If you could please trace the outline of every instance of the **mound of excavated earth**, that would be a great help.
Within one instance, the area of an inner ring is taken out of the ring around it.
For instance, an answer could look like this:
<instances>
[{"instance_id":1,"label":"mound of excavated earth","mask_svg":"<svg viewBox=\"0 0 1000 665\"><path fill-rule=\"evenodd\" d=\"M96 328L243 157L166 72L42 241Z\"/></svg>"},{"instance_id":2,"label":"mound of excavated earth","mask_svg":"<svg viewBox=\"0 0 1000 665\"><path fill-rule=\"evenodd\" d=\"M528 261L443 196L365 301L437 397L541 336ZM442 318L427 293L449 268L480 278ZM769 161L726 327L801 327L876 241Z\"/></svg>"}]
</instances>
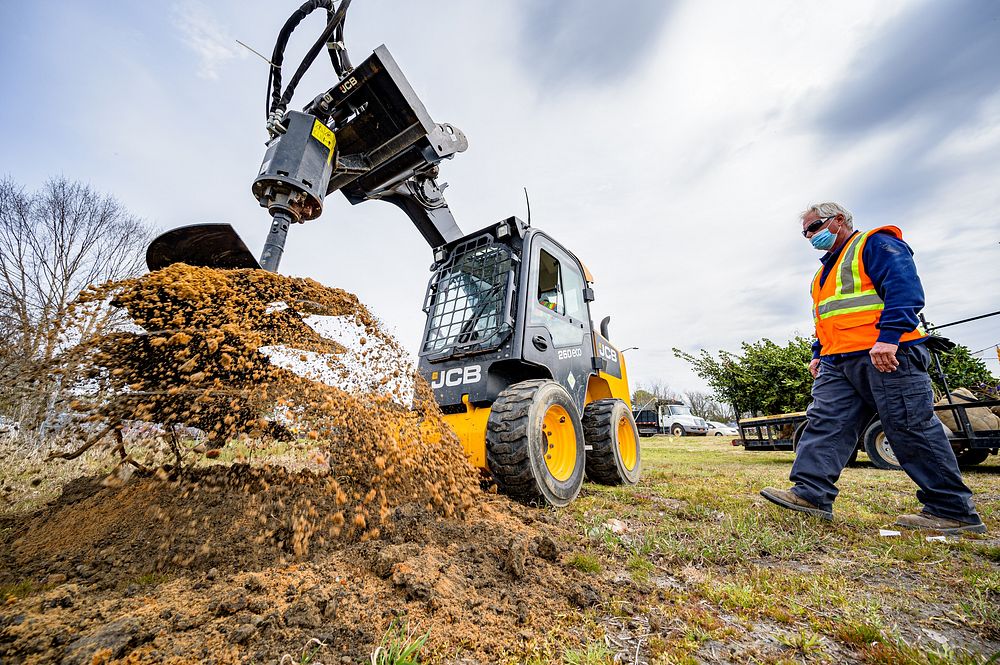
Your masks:
<instances>
[{"instance_id":1,"label":"mound of excavated earth","mask_svg":"<svg viewBox=\"0 0 1000 665\"><path fill-rule=\"evenodd\" d=\"M4 662L234 662L277 662L288 652L297 663L311 638L323 642L318 662L363 663L393 623L431 636L424 653L447 662L495 663L560 634L564 618L603 600L602 584L562 562L564 546L575 537L552 524L549 513L511 503L504 497L483 493L461 518L443 517L420 503L400 504L386 516L380 536L363 541L296 534L296 507L319 515L336 509L315 487L318 477L242 467L216 468L195 475L202 489L193 491L182 484L145 479L108 489L95 480L77 480L61 499L37 514L0 521L5 533L0 583L30 580L44 591L24 598L12 598L0 613L0 655ZM308 553L295 556L304 536L311 539ZM270 504L274 512L254 510Z\"/></svg>"},{"instance_id":2,"label":"mound of excavated earth","mask_svg":"<svg viewBox=\"0 0 1000 665\"><path fill-rule=\"evenodd\" d=\"M432 635L424 652L447 661L492 663L561 634L561 618L601 600L602 590L583 582L583 574L560 562L560 545L574 538L553 525L550 513L517 505L480 489L483 478L469 463L424 384L413 376L401 349L351 293L257 270L222 271L178 265L142 277L89 290L77 305L77 313L105 305L126 313L135 325L88 338L66 353L65 402L80 414L82 445L69 458L90 447L109 449L110 477L78 478L65 486L61 498L35 513L0 518L0 585L29 591L11 594L0 611L0 662L277 662L287 653L295 663L316 649L319 662L363 663L392 624ZM308 458L307 470L293 471L258 455L253 464L208 462L233 446L263 450L280 442L287 458ZM358 332L360 353L348 362L346 347L317 333L306 318L315 315L343 319ZM166 452L155 465L137 458L124 431L146 422ZM368 378L343 389L315 379L315 374L352 375L360 365ZM271 362L268 350L279 346L296 367Z\"/></svg>"}]
</instances>

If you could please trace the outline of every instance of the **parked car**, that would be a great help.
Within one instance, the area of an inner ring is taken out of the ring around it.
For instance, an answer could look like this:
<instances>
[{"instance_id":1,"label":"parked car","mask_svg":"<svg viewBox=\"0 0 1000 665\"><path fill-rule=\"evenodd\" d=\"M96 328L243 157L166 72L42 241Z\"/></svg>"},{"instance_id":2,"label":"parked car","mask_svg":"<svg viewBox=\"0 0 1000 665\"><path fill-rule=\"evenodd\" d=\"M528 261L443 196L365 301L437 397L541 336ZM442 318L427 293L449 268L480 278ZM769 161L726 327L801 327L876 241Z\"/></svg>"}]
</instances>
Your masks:
<instances>
[{"instance_id":1,"label":"parked car","mask_svg":"<svg viewBox=\"0 0 1000 665\"><path fill-rule=\"evenodd\" d=\"M717 421L706 421L708 425L707 435L712 436L735 436L739 434L739 430L736 428Z\"/></svg>"}]
</instances>

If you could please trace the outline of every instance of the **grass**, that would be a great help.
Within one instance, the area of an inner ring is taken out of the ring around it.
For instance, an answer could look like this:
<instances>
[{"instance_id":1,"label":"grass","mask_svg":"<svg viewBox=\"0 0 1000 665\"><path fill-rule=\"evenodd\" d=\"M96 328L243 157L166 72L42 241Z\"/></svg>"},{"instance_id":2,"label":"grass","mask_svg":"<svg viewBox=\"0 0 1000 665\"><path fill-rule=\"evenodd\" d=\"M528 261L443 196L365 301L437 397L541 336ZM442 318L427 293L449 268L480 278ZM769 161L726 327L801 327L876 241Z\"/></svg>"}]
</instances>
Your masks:
<instances>
[{"instance_id":1,"label":"grass","mask_svg":"<svg viewBox=\"0 0 1000 665\"><path fill-rule=\"evenodd\" d=\"M545 664L632 662L635 652L611 652L603 641L608 621L629 624L618 608L633 607L636 617L649 623L640 647L645 661L653 664L711 662L720 658L733 662L837 662L984 665L1000 647L1000 459L994 457L965 475L991 533L929 544L920 532L889 538L879 536L879 528L890 527L898 514L918 510L914 486L902 473L877 470L868 464L844 470L832 524L772 506L757 494L763 486L787 487L792 453L748 452L712 438L643 438L643 478L637 487L606 487L588 483L569 508L551 512L567 530L564 545L572 554L563 562L588 576L614 582L617 594L599 608L561 618L558 625L577 631L571 644L560 631L524 650L513 636L509 662ZM51 498L68 473L78 471L74 463L46 467L33 459L17 464L0 454L0 472L23 498L12 511ZM371 657L379 665L417 663L428 650L428 635L412 635L406 626L392 625ZM31 596L49 589L27 581L0 586L0 601ZM257 458L260 451L233 446L219 459ZM322 644L313 642L289 661L305 663L317 657ZM143 588L159 585L166 579L146 575L128 582ZM290 459L302 453L293 446L271 452ZM44 482L33 486L30 480L40 474ZM942 645L931 634L948 639ZM96 458L86 464L107 463Z\"/></svg>"},{"instance_id":2,"label":"grass","mask_svg":"<svg viewBox=\"0 0 1000 665\"><path fill-rule=\"evenodd\" d=\"M563 658L564 665L610 665L614 662L613 659L614 653L605 645L601 643L593 643L581 649L570 649L565 652Z\"/></svg>"},{"instance_id":3,"label":"grass","mask_svg":"<svg viewBox=\"0 0 1000 665\"><path fill-rule=\"evenodd\" d=\"M301 651L297 657L287 653L282 656L278 665L309 665L313 663L316 656L326 645L325 643L316 638L311 638L303 647Z\"/></svg>"},{"instance_id":4,"label":"grass","mask_svg":"<svg viewBox=\"0 0 1000 665\"><path fill-rule=\"evenodd\" d=\"M668 625L649 637L646 649L651 663L705 662L712 659L709 644L726 644L730 660L765 662L830 662L844 659L869 663L985 663L1000 646L1000 461L995 457L965 475L991 533L944 542L926 542L924 533L906 532L895 538L880 537L878 529L891 527L898 514L920 510L913 483L902 473L879 470L866 463L844 470L832 524L770 505L757 494L763 486L787 487L792 453L747 451L713 439L657 437L643 440L643 479L637 487L624 489L586 485L581 497L565 511L564 520L575 522L589 544L588 554L572 557L571 565L592 574L624 569L646 598L664 576L674 581L671 592L644 609L668 617ZM613 518L627 526L616 534L598 528ZM929 635L945 636L943 645Z\"/></svg>"},{"instance_id":5,"label":"grass","mask_svg":"<svg viewBox=\"0 0 1000 665\"><path fill-rule=\"evenodd\" d=\"M599 573L604 569L599 558L593 555L581 553L575 553L568 561L569 565L585 573Z\"/></svg>"},{"instance_id":6,"label":"grass","mask_svg":"<svg viewBox=\"0 0 1000 665\"><path fill-rule=\"evenodd\" d=\"M15 583L5 584L0 584L0 604L11 598L25 598L45 589L31 580L24 580Z\"/></svg>"},{"instance_id":7,"label":"grass","mask_svg":"<svg viewBox=\"0 0 1000 665\"><path fill-rule=\"evenodd\" d=\"M384 634L380 644L373 652L370 659L371 665L418 665L420 656L420 652L429 638L429 632L414 637L406 623L400 624L393 622Z\"/></svg>"}]
</instances>

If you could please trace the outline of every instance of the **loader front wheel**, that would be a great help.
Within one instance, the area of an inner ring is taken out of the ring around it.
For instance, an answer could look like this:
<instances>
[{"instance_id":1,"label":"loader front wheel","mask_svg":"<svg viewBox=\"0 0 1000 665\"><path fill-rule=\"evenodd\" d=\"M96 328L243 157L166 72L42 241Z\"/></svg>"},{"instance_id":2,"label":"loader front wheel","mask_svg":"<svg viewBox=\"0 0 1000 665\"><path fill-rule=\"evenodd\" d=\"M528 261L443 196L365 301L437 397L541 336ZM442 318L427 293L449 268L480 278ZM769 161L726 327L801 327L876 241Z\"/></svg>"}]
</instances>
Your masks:
<instances>
[{"instance_id":1,"label":"loader front wheel","mask_svg":"<svg viewBox=\"0 0 1000 665\"><path fill-rule=\"evenodd\" d=\"M491 410L486 430L486 453L488 467L500 491L518 501L562 507L571 502L579 493L585 473L585 456L583 427L571 397L561 385L551 380L530 380L514 384L500 393Z\"/></svg>"},{"instance_id":2,"label":"loader front wheel","mask_svg":"<svg viewBox=\"0 0 1000 665\"><path fill-rule=\"evenodd\" d=\"M635 485L640 479L640 453L638 431L630 410L622 400L614 399L605 399L592 402L584 410L583 424L586 440L591 449L586 453L586 474L591 481L606 485Z\"/></svg>"}]
</instances>

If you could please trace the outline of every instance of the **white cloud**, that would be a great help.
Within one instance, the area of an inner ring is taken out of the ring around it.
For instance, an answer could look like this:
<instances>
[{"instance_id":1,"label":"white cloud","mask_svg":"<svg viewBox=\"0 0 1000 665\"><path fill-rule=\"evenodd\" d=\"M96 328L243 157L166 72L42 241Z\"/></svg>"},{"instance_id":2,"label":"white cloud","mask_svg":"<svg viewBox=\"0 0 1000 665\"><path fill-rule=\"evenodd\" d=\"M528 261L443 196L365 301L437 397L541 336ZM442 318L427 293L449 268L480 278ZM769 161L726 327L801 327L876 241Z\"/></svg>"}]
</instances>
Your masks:
<instances>
[{"instance_id":1,"label":"white cloud","mask_svg":"<svg viewBox=\"0 0 1000 665\"><path fill-rule=\"evenodd\" d=\"M198 76L215 81L219 76L219 69L230 60L246 57L247 51L238 45L235 40L219 22L207 6L195 0L185 0L174 5L171 12L174 26L178 29L184 42L199 58Z\"/></svg>"},{"instance_id":2,"label":"white cloud","mask_svg":"<svg viewBox=\"0 0 1000 665\"><path fill-rule=\"evenodd\" d=\"M853 209L859 227L898 223L915 250L932 320L944 322L997 309L996 297L984 285L1000 281L1000 191L996 187L1000 102L984 105L978 116L920 159L942 169L934 192L911 191L917 209L894 215L861 202L865 180L892 172L891 162L912 140L907 122L835 145L808 120L850 72L853 59L878 47L878 37L911 3L788 1L750 4L713 0L688 0L675 9L651 51L627 72L595 84L577 79L557 89L538 89L524 60L513 55L524 6L483 0L438 0L432 3L368 0L352 4L346 38L355 64L385 42L436 122L452 122L469 136L470 149L441 167L451 208L467 233L525 209L522 186L531 194L532 220L577 253L596 277L595 322L610 313L612 338L620 347L639 346L627 354L632 384L660 380L677 389L704 387L686 364L672 357L671 347L737 350L741 341L810 334L808 283L819 257L797 233L797 214L807 203L833 199ZM91 26L95 43L115 43L115 52L99 64L80 61L71 72L60 66L26 72L54 89L67 82L81 89L78 114L50 104L13 124L33 138L10 161L38 171L89 177L96 186L119 196L138 213L166 227L203 221L232 222L256 252L270 221L248 191L263 152L263 89L267 66L235 44L235 36L265 53L296 3L218 1L210 5L178 3L173 25L185 38L159 40L156 53L145 53L146 41L123 43L98 22ZM425 322L420 309L431 252L398 208L375 202L353 207L334 194L320 219L291 229L281 270L353 291L414 350ZM954 339L977 349L999 341L995 320L954 329ZM76 32L69 27L41 35L24 60L33 67ZM299 102L334 83L329 64L320 60L299 86ZM311 16L293 38L287 61L292 69L323 23ZM203 81L181 68L190 51L199 57ZM143 102L141 114L114 93L124 89ZM19 98L33 99L29 91L14 89Z\"/></svg>"}]
</instances>

